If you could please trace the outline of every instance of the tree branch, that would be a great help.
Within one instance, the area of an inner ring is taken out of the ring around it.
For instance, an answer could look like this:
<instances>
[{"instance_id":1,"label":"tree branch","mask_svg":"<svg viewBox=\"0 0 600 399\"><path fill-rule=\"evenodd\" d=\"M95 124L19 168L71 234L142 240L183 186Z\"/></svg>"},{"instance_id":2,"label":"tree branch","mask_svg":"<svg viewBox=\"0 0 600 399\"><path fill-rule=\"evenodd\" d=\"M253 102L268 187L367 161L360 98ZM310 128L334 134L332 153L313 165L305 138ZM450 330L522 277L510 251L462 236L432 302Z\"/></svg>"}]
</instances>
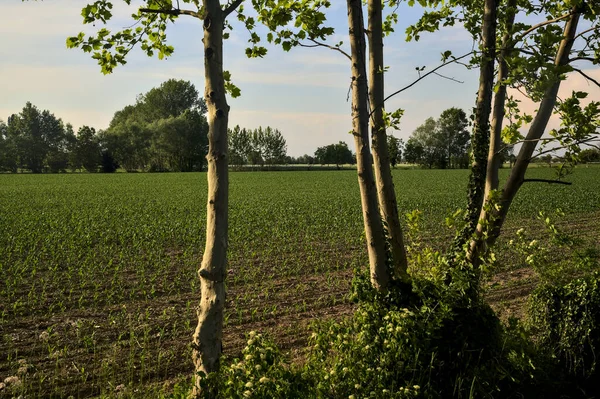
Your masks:
<instances>
[{"instance_id":1,"label":"tree branch","mask_svg":"<svg viewBox=\"0 0 600 399\"><path fill-rule=\"evenodd\" d=\"M545 144L544 142L548 142L556 139L552 138L540 138L538 139L532 139L526 140L528 139L519 140L513 143L508 144L501 147L495 154L498 155L502 153L505 150L518 144L520 144L528 142L541 142Z\"/></svg>"},{"instance_id":2,"label":"tree branch","mask_svg":"<svg viewBox=\"0 0 600 399\"><path fill-rule=\"evenodd\" d=\"M598 137L594 136L584 139L580 140L576 140L573 144L577 145L584 144L586 145L595 147L595 145L589 143L600 141ZM551 148L547 150L540 151L536 154L531 156L530 160L532 160L541 156L541 155L563 149L567 147L567 145L562 145L560 146ZM557 139L555 139L550 139L550 141L553 141Z\"/></svg>"},{"instance_id":3,"label":"tree branch","mask_svg":"<svg viewBox=\"0 0 600 399\"><path fill-rule=\"evenodd\" d=\"M544 21L532 26L521 34L516 37L512 42L512 43L516 43L523 39L526 36L535 30L539 28L553 23L558 22L571 16L573 14L571 13L567 13L569 14L565 14L553 19Z\"/></svg>"},{"instance_id":4,"label":"tree branch","mask_svg":"<svg viewBox=\"0 0 600 399\"><path fill-rule=\"evenodd\" d=\"M539 55L536 52L528 49L522 48L514 48L516 51L531 55ZM555 62L553 61L555 61L553 57L548 55L549 56L546 56L547 61Z\"/></svg>"},{"instance_id":5,"label":"tree branch","mask_svg":"<svg viewBox=\"0 0 600 399\"><path fill-rule=\"evenodd\" d=\"M574 61L580 61L578 60L584 61L588 61L592 62L596 61L596 59L592 57L574 57L569 59L569 63L573 62Z\"/></svg>"},{"instance_id":6,"label":"tree branch","mask_svg":"<svg viewBox=\"0 0 600 399\"><path fill-rule=\"evenodd\" d=\"M449 64L454 63L474 53L472 51L459 57L455 58L440 65L435 68L427 73L421 76L410 84L404 87L389 95L384 99L384 103L391 98L396 95L410 88L423 79L428 76L436 73L440 69ZM379 104L378 107L385 105L383 104Z\"/></svg>"},{"instance_id":7,"label":"tree branch","mask_svg":"<svg viewBox=\"0 0 600 399\"><path fill-rule=\"evenodd\" d=\"M599 82L590 76L585 73L582 70L575 68L572 69L577 72L587 79L588 80L592 82L597 86L600 87L600 82Z\"/></svg>"},{"instance_id":8,"label":"tree branch","mask_svg":"<svg viewBox=\"0 0 600 399\"><path fill-rule=\"evenodd\" d=\"M572 185L572 182L567 182L558 180L542 179L525 179L524 178L523 183L530 182L541 182L551 184L557 184L568 185Z\"/></svg>"},{"instance_id":9,"label":"tree branch","mask_svg":"<svg viewBox=\"0 0 600 399\"><path fill-rule=\"evenodd\" d=\"M459 83L463 84L464 82L465 81L461 81L452 77L446 76L436 72L432 72L436 75L442 78L453 81Z\"/></svg>"},{"instance_id":10,"label":"tree branch","mask_svg":"<svg viewBox=\"0 0 600 399\"><path fill-rule=\"evenodd\" d=\"M594 26L581 32L574 37L574 39L576 39L580 37L589 32L594 31L600 28L600 26L599 25L595 25L597 26Z\"/></svg>"},{"instance_id":11,"label":"tree branch","mask_svg":"<svg viewBox=\"0 0 600 399\"><path fill-rule=\"evenodd\" d=\"M230 14L237 8L240 6L243 1L244 0L234 0L228 7L223 10L223 17L224 19Z\"/></svg>"},{"instance_id":12,"label":"tree branch","mask_svg":"<svg viewBox=\"0 0 600 399\"><path fill-rule=\"evenodd\" d=\"M171 9L171 10L162 9L158 9L140 8L139 11L145 13L158 14L173 15L171 16L187 15L192 16L198 18L200 18L200 14L198 12L190 10Z\"/></svg>"},{"instance_id":13,"label":"tree branch","mask_svg":"<svg viewBox=\"0 0 600 399\"><path fill-rule=\"evenodd\" d=\"M351 56L347 53L338 47L329 45L328 44L319 42L314 39L310 38L308 40L316 44L310 45L299 42L298 43L299 46L308 48L323 47L336 51L340 52L343 55L350 60L351 60Z\"/></svg>"}]
</instances>

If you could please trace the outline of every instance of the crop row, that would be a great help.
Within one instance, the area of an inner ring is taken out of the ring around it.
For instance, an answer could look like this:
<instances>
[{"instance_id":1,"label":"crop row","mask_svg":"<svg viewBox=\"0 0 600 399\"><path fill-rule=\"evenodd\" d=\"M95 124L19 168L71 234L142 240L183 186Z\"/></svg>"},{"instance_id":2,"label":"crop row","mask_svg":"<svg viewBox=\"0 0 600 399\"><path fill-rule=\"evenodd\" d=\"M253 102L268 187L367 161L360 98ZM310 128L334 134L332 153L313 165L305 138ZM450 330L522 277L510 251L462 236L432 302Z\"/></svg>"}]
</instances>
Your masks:
<instances>
[{"instance_id":1,"label":"crop row","mask_svg":"<svg viewBox=\"0 0 600 399\"><path fill-rule=\"evenodd\" d=\"M45 175L0 175L0 371L0 378L16 375L23 381L21 392L41 396L85 396L133 390L172 381L191 370L188 342L195 324L194 313L199 290L196 274L203 250L206 191L205 175L200 173L181 174ZM311 172L243 172L231 174L228 286L225 347L229 354L239 349L244 334L250 327L275 331L287 347L293 347L302 331L294 327L313 318L348 313L347 295L353 266L366 266L358 186L354 171L315 171ZM442 246L453 233L443 225L446 216L465 204L466 170L395 170L395 181L401 214L416 209L422 210L424 239ZM528 225L540 209L550 212L560 207L590 235L597 234L598 224L586 218L600 211L600 168L580 168L569 178L573 186L526 183L514 204L508 226ZM531 177L552 178L550 169L532 169Z\"/></svg>"}]
</instances>

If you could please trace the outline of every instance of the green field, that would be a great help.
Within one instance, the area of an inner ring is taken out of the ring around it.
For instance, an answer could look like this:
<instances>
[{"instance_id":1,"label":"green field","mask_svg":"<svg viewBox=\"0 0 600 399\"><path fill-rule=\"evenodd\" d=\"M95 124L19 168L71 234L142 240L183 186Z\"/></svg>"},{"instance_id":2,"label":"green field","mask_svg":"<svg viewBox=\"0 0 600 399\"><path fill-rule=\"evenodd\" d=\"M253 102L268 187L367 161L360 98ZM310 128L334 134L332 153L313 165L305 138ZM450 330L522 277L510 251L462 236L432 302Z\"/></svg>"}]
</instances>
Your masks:
<instances>
[{"instance_id":1,"label":"green field","mask_svg":"<svg viewBox=\"0 0 600 399\"><path fill-rule=\"evenodd\" d=\"M171 392L173 384L192 371L189 343L196 323L194 307L199 296L196 274L204 245L206 181L203 173L181 174L128 174L0 175L0 381L9 376L19 376L24 397L80 397L125 394L135 396L151 396L147 390ZM234 356L244 343L244 333L254 329L272 332L283 348L297 357L310 320L347 314L352 310L347 298L353 266L368 266L362 235L362 221L356 171L233 172L230 179L230 239L227 306L224 351ZM520 190L505 227L508 234L519 226L537 226L535 216L540 210L550 213L560 207L566 214L560 224L579 236L596 242L600 232L600 167L580 167L565 180L573 182L571 186L528 183ZM464 207L467 170L394 170L394 176L401 214L418 208L423 214L423 237L437 248L444 248L453 232L444 225L445 217L458 208ZM531 170L529 177L552 178L552 170L541 168ZM504 263L505 270L519 266Z\"/></svg>"}]
</instances>

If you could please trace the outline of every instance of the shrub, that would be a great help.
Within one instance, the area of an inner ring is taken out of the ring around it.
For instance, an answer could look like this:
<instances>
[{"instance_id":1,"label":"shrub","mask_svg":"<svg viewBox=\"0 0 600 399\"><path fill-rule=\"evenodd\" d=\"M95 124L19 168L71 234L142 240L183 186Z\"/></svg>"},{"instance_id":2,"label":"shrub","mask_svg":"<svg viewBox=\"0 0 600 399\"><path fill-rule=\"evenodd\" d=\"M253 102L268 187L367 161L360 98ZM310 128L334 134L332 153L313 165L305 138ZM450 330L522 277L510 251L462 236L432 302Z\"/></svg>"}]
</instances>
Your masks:
<instances>
[{"instance_id":1,"label":"shrub","mask_svg":"<svg viewBox=\"0 0 600 399\"><path fill-rule=\"evenodd\" d=\"M597 382L600 376L597 369L596 353L600 348L600 272L595 272L563 285L544 284L538 287L531 296L529 308L529 321L537 337L539 346L542 350L549 351L557 359L559 367L567 374L566 378L574 379L574 383L588 394L599 395L600 391Z\"/></svg>"},{"instance_id":2,"label":"shrub","mask_svg":"<svg viewBox=\"0 0 600 399\"><path fill-rule=\"evenodd\" d=\"M411 294L393 289L382 298L372 292L369 297L367 276L355 277L355 287L359 288L357 295L361 300L353 317L341 322L322 323L318 332L313 334L310 341L312 353L307 364L307 371L315 381L318 397L346 398L350 397L403 398L421 397L432 398L506 397L533 383L534 366L523 337L514 327L507 334L492 310L479 298L469 298L463 293L470 290L464 278L465 270L456 270L451 284L420 278L413 279Z\"/></svg>"},{"instance_id":3,"label":"shrub","mask_svg":"<svg viewBox=\"0 0 600 399\"><path fill-rule=\"evenodd\" d=\"M422 278L413 279L410 287L399 285L382 296L369 289L368 276L360 275L355 278L355 297L362 298L354 315L339 322L319 322L309 341L309 356L304 366L292 366L285 363L273 342L259 334L251 333L242 358L223 366L219 374L210 375L203 381L209 389L218 389L219 397L226 398L434 398L508 397L525 387L533 385L535 368L531 356L525 349L528 343L522 330L513 328L506 332L491 309L480 300L466 299L459 284L462 280L456 276L449 285Z\"/></svg>"},{"instance_id":4,"label":"shrub","mask_svg":"<svg viewBox=\"0 0 600 399\"><path fill-rule=\"evenodd\" d=\"M302 373L294 367L286 364L274 342L261 334L250 332L247 337L247 346L242 350L242 359L236 359L222 366L219 373L212 373L201 382L208 391L218 391L218 398L237 399L255 398L260 399L280 399L314 397L310 394L311 386L303 377Z\"/></svg>"}]
</instances>

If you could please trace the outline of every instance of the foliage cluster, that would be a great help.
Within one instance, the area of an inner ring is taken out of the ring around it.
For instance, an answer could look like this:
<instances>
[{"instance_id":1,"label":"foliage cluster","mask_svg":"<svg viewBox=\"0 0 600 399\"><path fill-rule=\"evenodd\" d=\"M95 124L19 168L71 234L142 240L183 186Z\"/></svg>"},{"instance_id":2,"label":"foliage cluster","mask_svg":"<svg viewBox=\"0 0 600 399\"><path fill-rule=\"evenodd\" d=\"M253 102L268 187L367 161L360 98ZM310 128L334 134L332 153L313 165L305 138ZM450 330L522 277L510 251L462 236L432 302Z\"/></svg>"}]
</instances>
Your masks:
<instances>
[{"instance_id":1,"label":"foliage cluster","mask_svg":"<svg viewBox=\"0 0 600 399\"><path fill-rule=\"evenodd\" d=\"M549 352L557 363L562 378L567 380L578 389L586 393L590 397L597 397L600 393L597 382L600 375L598 368L597 354L600 349L600 272L597 271L564 284L553 284L548 282L538 287L530 298L530 318L529 322L538 339L537 344L541 350Z\"/></svg>"},{"instance_id":2,"label":"foliage cluster","mask_svg":"<svg viewBox=\"0 0 600 399\"><path fill-rule=\"evenodd\" d=\"M317 148L315 152L314 157L315 163L318 163L322 165L329 164L334 164L338 166L345 164L355 164L356 160L354 155L345 142L340 141L340 142L336 144L332 144L322 147Z\"/></svg>"},{"instance_id":3,"label":"foliage cluster","mask_svg":"<svg viewBox=\"0 0 600 399\"><path fill-rule=\"evenodd\" d=\"M451 108L443 111L437 121L432 118L428 119L412 133L405 146L404 157L406 162L418 164L430 168L435 167L444 169L449 168L467 168L469 156L470 135L468 129L469 124L466 113L461 109Z\"/></svg>"},{"instance_id":4,"label":"foliage cluster","mask_svg":"<svg viewBox=\"0 0 600 399\"><path fill-rule=\"evenodd\" d=\"M590 163L594 162L596 163L600 163L600 149L590 148L586 149L583 149L579 154L579 159L581 163Z\"/></svg>"},{"instance_id":5,"label":"foliage cluster","mask_svg":"<svg viewBox=\"0 0 600 399\"><path fill-rule=\"evenodd\" d=\"M193 84L187 81L171 79L137 97L135 105L129 105L116 112L108 128L101 137L101 142L123 168L128 171L180 171L185 172L202 170L207 151L208 139L207 140L208 124L205 115L206 105Z\"/></svg>"},{"instance_id":6,"label":"foliage cluster","mask_svg":"<svg viewBox=\"0 0 600 399\"><path fill-rule=\"evenodd\" d=\"M340 322L323 322L317 325L309 341L308 360L301 366L291 365L280 358L273 343L259 334L251 333L242 359L227 363L220 372L204 379L205 385L219 392L219 398L234 398L310 397L319 398L440 398L505 397L539 394L549 382L544 373L545 369L540 355L532 351L522 328L516 324L504 328L495 314L480 298L470 301L463 300L465 287L460 284L446 285L442 282L420 277L412 281L412 295L408 299L405 288L392 290L383 298L371 290L368 275L357 271L355 282L355 298L359 299L358 308L351 317Z\"/></svg>"},{"instance_id":7,"label":"foliage cluster","mask_svg":"<svg viewBox=\"0 0 600 399\"><path fill-rule=\"evenodd\" d=\"M282 164L286 162L287 147L285 138L278 129L274 129L268 126L264 129L261 127L251 130L236 125L233 129L229 129L228 134L228 139L229 161L232 166L240 166L248 164L255 165L273 165Z\"/></svg>"}]
</instances>

